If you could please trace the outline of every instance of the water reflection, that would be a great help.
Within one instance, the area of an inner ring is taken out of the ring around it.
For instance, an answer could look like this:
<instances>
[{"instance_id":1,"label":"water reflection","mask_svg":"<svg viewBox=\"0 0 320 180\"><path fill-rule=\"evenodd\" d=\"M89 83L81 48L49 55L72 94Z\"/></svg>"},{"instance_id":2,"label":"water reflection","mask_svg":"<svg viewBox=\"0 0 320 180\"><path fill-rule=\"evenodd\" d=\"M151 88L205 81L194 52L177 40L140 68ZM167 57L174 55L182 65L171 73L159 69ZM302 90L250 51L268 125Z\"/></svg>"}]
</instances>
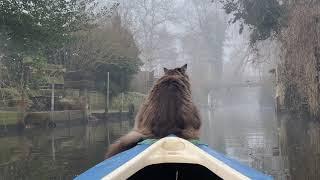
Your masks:
<instances>
[{"instance_id":1,"label":"water reflection","mask_svg":"<svg viewBox=\"0 0 320 180\"><path fill-rule=\"evenodd\" d=\"M230 105L218 107L210 114L214 114L213 118L209 116L208 109L202 111L204 118L210 121L204 121L203 135L202 139L216 149L250 166L260 170L273 176L277 179L290 179L295 180L308 179L320 179L320 146L320 122L310 121L308 117L304 115L290 114L286 114L276 117L274 112L274 108L261 106L253 101L244 104L236 103Z\"/></svg>"},{"instance_id":2,"label":"water reflection","mask_svg":"<svg viewBox=\"0 0 320 180\"><path fill-rule=\"evenodd\" d=\"M208 109L201 109L204 121L203 124L202 140L218 150L242 162L269 174L273 175L277 179L319 179L320 175L318 170L320 161L320 123L308 121L307 117L295 115L283 115L276 118L274 112L273 107L262 107L254 103L247 104L236 104L217 107L208 114ZM0 137L0 180L21 179L31 180L44 179L70 179L103 160L103 156L108 145L130 129L130 121L126 120L122 121L61 128L57 128L53 130L36 130L28 131L19 136Z\"/></svg>"},{"instance_id":3,"label":"water reflection","mask_svg":"<svg viewBox=\"0 0 320 180\"><path fill-rule=\"evenodd\" d=\"M241 106L236 106L225 108L220 108L216 109L213 121L214 121L203 134L203 140L216 149L223 152L236 159L244 163L261 170L267 173L275 175L275 170L273 163L279 163L273 161L279 161L278 158L273 156L272 149L278 146L278 143L276 133L274 126L275 120L273 112L271 108L261 109L256 106L242 104Z\"/></svg>"},{"instance_id":4,"label":"water reflection","mask_svg":"<svg viewBox=\"0 0 320 180\"><path fill-rule=\"evenodd\" d=\"M0 147L1 151L0 156L0 179L6 180L15 179L30 179L34 180L53 179L72 179L73 177L103 160L103 156L106 148L109 143L130 129L128 120L121 123L115 123L111 122L94 125L81 126L66 128L58 128L50 131L44 130L39 130L25 133L21 136L9 137L0 137Z\"/></svg>"},{"instance_id":5,"label":"water reflection","mask_svg":"<svg viewBox=\"0 0 320 180\"><path fill-rule=\"evenodd\" d=\"M283 156L284 164L286 168L286 175L288 179L320 179L320 170L319 172L320 164L320 126L319 122L306 121L309 119L303 115L285 115L281 117L280 126L280 133L281 155Z\"/></svg>"}]
</instances>

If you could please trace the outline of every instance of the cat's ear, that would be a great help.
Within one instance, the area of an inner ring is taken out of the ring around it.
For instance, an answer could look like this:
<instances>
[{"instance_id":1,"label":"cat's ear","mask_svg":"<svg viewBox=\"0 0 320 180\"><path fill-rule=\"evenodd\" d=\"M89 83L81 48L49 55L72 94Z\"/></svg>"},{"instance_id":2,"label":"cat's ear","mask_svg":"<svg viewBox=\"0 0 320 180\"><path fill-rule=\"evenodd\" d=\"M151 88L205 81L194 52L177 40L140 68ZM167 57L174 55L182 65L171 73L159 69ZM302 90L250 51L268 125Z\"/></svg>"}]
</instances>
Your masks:
<instances>
[{"instance_id":1,"label":"cat's ear","mask_svg":"<svg viewBox=\"0 0 320 180\"><path fill-rule=\"evenodd\" d=\"M181 68L182 72L184 72L185 73L187 69L187 64L183 65Z\"/></svg>"},{"instance_id":2,"label":"cat's ear","mask_svg":"<svg viewBox=\"0 0 320 180\"><path fill-rule=\"evenodd\" d=\"M168 69L164 67L163 69L165 74L167 74L167 73L169 70Z\"/></svg>"}]
</instances>

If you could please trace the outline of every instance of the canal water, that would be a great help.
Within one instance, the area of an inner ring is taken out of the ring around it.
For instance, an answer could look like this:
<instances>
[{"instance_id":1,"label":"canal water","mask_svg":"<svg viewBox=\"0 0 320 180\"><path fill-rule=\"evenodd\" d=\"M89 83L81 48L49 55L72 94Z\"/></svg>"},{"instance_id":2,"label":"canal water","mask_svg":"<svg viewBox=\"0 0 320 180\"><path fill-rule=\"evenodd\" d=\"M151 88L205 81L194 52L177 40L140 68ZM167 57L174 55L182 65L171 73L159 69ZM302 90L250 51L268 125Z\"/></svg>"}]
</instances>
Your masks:
<instances>
[{"instance_id":1,"label":"canal water","mask_svg":"<svg viewBox=\"0 0 320 180\"><path fill-rule=\"evenodd\" d=\"M286 114L276 117L273 107L260 105L253 92L249 92L241 95L248 97L246 101L233 102L232 104L224 105L221 103L213 109L201 109L203 118L202 140L217 150L250 166L272 175L277 179L320 179L320 174L318 170L320 167L320 127L319 123L310 121L298 115L292 115ZM130 128L130 120L124 120L120 122L113 122L96 124L80 125L72 127L66 127L47 130L37 130L27 131L19 135L13 135L0 137L0 180L22 179L27 180L59 179L71 179L87 169L102 161L106 149L108 145L122 134L126 133Z\"/></svg>"}]
</instances>

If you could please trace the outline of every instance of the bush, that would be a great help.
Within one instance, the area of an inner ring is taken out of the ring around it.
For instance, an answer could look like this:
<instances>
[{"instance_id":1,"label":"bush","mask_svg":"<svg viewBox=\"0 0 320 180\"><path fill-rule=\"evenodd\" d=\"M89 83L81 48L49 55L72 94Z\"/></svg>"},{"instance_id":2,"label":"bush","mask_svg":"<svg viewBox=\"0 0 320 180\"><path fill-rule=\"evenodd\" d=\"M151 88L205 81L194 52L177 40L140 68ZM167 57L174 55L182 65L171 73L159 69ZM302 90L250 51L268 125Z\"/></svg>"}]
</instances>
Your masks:
<instances>
[{"instance_id":1,"label":"bush","mask_svg":"<svg viewBox=\"0 0 320 180\"><path fill-rule=\"evenodd\" d=\"M14 88L0 88L0 105L6 106L10 106L10 105L12 106L16 100L20 99L20 95L18 91Z\"/></svg>"},{"instance_id":2,"label":"bush","mask_svg":"<svg viewBox=\"0 0 320 180\"><path fill-rule=\"evenodd\" d=\"M124 111L128 111L129 105L131 104L135 105L134 106L135 111L137 111L142 103L143 103L144 99L146 96L147 95L136 92L126 92L128 93L124 93L123 100L123 109ZM121 110L122 96L120 93L119 95L114 98L113 99L111 103L111 110Z\"/></svg>"}]
</instances>

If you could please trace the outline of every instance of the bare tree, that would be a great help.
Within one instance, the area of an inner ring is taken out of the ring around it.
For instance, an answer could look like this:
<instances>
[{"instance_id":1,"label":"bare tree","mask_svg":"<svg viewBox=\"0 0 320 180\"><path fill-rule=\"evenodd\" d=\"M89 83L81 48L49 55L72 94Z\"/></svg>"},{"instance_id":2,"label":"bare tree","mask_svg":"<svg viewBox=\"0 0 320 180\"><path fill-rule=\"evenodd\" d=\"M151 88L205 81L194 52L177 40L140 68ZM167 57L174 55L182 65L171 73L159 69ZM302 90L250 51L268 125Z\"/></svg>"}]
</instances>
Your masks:
<instances>
[{"instance_id":1,"label":"bare tree","mask_svg":"<svg viewBox=\"0 0 320 180\"><path fill-rule=\"evenodd\" d=\"M193 1L184 1L185 13L186 13L183 17L183 24L186 30L186 34L183 38L183 43L187 53L191 56L193 60L197 61L196 65L197 64L206 64L207 67L211 68L208 77L214 75L216 80L220 78L222 71L222 65L223 43L225 39L225 32L227 24L225 19L224 14L220 9L219 4L208 2L210 1L191 0Z\"/></svg>"},{"instance_id":2,"label":"bare tree","mask_svg":"<svg viewBox=\"0 0 320 180\"><path fill-rule=\"evenodd\" d=\"M122 0L120 4L119 11L125 25L129 26L139 46L141 51L140 58L144 61L145 65L144 68L150 70L154 69L158 61L162 59L169 54L174 54L174 48L172 43L172 39L170 39L170 33L168 30L167 26L169 22L174 20L175 14L175 3L171 0L136 0L130 1ZM167 47L173 47L171 49Z\"/></svg>"},{"instance_id":3,"label":"bare tree","mask_svg":"<svg viewBox=\"0 0 320 180\"><path fill-rule=\"evenodd\" d=\"M184 54L184 58L191 66L191 77L193 84L196 101L205 102L207 101L207 96L211 89L214 83L220 81L223 67L223 44L225 40L225 32L227 25L225 16L218 4L212 3L209 1L191 0L193 1L184 1L183 4L184 11L179 15L180 19L180 24L183 26L184 32L181 38L181 44Z\"/></svg>"}]
</instances>

